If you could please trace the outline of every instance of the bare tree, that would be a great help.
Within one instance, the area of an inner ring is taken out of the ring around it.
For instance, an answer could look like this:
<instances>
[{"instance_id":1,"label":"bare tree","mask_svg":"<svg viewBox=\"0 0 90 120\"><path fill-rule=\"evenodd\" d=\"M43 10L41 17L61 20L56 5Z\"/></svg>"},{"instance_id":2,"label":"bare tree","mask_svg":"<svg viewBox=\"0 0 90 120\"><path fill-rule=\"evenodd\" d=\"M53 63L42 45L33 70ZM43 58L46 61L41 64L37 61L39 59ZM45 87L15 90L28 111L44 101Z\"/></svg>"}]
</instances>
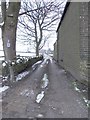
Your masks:
<instances>
[{"instance_id":1,"label":"bare tree","mask_svg":"<svg viewBox=\"0 0 90 120\"><path fill-rule=\"evenodd\" d=\"M16 55L16 34L17 26L18 18L20 7L20 2L16 1L18 2L10 2L8 3L4 0L2 0L1 4L2 14L3 21L2 30L2 34L3 48L5 56L5 60L7 61L9 65L10 75L10 81L13 81L14 79L14 72L12 66L12 64L11 64L14 59L15 59Z\"/></svg>"},{"instance_id":2,"label":"bare tree","mask_svg":"<svg viewBox=\"0 0 90 120\"><path fill-rule=\"evenodd\" d=\"M31 43L35 42L34 46L35 45L36 52L36 56L39 56L39 51L44 45L46 41L50 37L51 31L55 31L54 25L55 27L57 20L59 20L61 16L62 12L62 9L60 9L64 6L62 6L64 2L65 1L63 1L59 3L55 1L49 1L45 2L44 0L36 0L34 1L24 2L22 3L21 12L19 19L19 25L18 23L19 28L22 33L23 39L30 42Z\"/></svg>"}]
</instances>

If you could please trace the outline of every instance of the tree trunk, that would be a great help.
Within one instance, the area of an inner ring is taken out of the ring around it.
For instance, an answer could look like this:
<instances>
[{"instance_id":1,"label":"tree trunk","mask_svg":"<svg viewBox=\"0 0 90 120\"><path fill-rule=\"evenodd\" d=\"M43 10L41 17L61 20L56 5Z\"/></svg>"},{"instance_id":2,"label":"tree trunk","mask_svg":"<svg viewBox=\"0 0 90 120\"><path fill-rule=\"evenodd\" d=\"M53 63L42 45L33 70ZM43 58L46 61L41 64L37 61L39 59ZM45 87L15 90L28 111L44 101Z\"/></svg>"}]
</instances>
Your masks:
<instances>
[{"instance_id":1,"label":"tree trunk","mask_svg":"<svg viewBox=\"0 0 90 120\"><path fill-rule=\"evenodd\" d=\"M39 56L39 47L40 46L36 45L36 56Z\"/></svg>"},{"instance_id":2,"label":"tree trunk","mask_svg":"<svg viewBox=\"0 0 90 120\"><path fill-rule=\"evenodd\" d=\"M20 2L10 2L9 5L8 10L6 12L6 16L4 20L4 26L2 28L2 35L3 47L5 56L5 60L9 63L10 79L11 82L14 81L14 71L11 63L13 63L11 62L15 59L16 55L16 33L17 27L18 17L20 6Z\"/></svg>"}]
</instances>

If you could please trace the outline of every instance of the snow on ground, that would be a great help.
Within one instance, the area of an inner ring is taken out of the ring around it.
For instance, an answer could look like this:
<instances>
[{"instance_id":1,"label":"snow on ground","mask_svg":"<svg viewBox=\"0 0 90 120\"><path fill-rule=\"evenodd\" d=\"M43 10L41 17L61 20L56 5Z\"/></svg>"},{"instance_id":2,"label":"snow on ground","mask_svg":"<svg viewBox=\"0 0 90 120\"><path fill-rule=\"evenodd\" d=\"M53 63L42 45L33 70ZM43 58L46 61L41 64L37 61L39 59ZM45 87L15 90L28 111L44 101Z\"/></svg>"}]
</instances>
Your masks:
<instances>
[{"instance_id":1,"label":"snow on ground","mask_svg":"<svg viewBox=\"0 0 90 120\"><path fill-rule=\"evenodd\" d=\"M42 61L41 59L40 61L36 62L32 67L41 63Z\"/></svg>"},{"instance_id":2,"label":"snow on ground","mask_svg":"<svg viewBox=\"0 0 90 120\"><path fill-rule=\"evenodd\" d=\"M41 61L43 60L41 60L37 62L33 65L32 66L33 70L35 70L37 65L43 62Z\"/></svg>"},{"instance_id":3,"label":"snow on ground","mask_svg":"<svg viewBox=\"0 0 90 120\"><path fill-rule=\"evenodd\" d=\"M43 99L44 95L45 92L43 91L41 91L41 93L37 95L36 100L37 103L41 103L39 102Z\"/></svg>"},{"instance_id":4,"label":"snow on ground","mask_svg":"<svg viewBox=\"0 0 90 120\"><path fill-rule=\"evenodd\" d=\"M8 89L10 87L8 86L2 86L4 87L0 87L0 93L1 93Z\"/></svg>"},{"instance_id":5,"label":"snow on ground","mask_svg":"<svg viewBox=\"0 0 90 120\"><path fill-rule=\"evenodd\" d=\"M30 73L30 71L26 71L24 72L23 72L17 75L16 77L16 81L23 80L21 79ZM0 87L0 93L1 93L9 88L9 86L2 86L4 87ZM35 63L32 67L34 69L35 69L36 65L40 64L42 61L39 61ZM4 76L3 81L6 81L7 79L7 77L5 77ZM1 78L3 76L1 75L0 75Z\"/></svg>"},{"instance_id":6,"label":"snow on ground","mask_svg":"<svg viewBox=\"0 0 90 120\"><path fill-rule=\"evenodd\" d=\"M44 67L47 60L48 59L44 59L43 63L40 65L40 67Z\"/></svg>"},{"instance_id":7,"label":"snow on ground","mask_svg":"<svg viewBox=\"0 0 90 120\"><path fill-rule=\"evenodd\" d=\"M47 75L48 74L44 74L44 76L42 80L42 83L41 88L46 88L49 82Z\"/></svg>"},{"instance_id":8,"label":"snow on ground","mask_svg":"<svg viewBox=\"0 0 90 120\"><path fill-rule=\"evenodd\" d=\"M43 61L41 60L37 62L33 65L37 65L41 63Z\"/></svg>"},{"instance_id":9,"label":"snow on ground","mask_svg":"<svg viewBox=\"0 0 90 120\"><path fill-rule=\"evenodd\" d=\"M22 79L24 77L30 73L30 71L26 71L22 73L21 73L16 77L16 81L18 81ZM43 61L39 61L37 62L33 65L32 66L33 70L35 70L36 66L42 62Z\"/></svg>"},{"instance_id":10,"label":"snow on ground","mask_svg":"<svg viewBox=\"0 0 90 120\"><path fill-rule=\"evenodd\" d=\"M17 75L16 77L16 81L22 80L22 78L23 78L30 73L30 71L27 71L23 72ZM42 61L41 60L37 62L33 65L32 66L33 70L35 70L38 64L40 64ZM3 81L6 81L7 80L7 76L5 77L3 77ZM0 75L0 77L1 77L1 76Z\"/></svg>"},{"instance_id":11,"label":"snow on ground","mask_svg":"<svg viewBox=\"0 0 90 120\"><path fill-rule=\"evenodd\" d=\"M45 73L42 80L41 81L41 88L44 89L44 90L39 93L36 98L36 102L39 103L40 103L42 99L43 99L45 95L45 91L44 91L46 87L47 87L49 82L47 74Z\"/></svg>"},{"instance_id":12,"label":"snow on ground","mask_svg":"<svg viewBox=\"0 0 90 120\"><path fill-rule=\"evenodd\" d=\"M21 80L21 79L30 73L30 71L26 71L17 75L16 80L17 81Z\"/></svg>"}]
</instances>

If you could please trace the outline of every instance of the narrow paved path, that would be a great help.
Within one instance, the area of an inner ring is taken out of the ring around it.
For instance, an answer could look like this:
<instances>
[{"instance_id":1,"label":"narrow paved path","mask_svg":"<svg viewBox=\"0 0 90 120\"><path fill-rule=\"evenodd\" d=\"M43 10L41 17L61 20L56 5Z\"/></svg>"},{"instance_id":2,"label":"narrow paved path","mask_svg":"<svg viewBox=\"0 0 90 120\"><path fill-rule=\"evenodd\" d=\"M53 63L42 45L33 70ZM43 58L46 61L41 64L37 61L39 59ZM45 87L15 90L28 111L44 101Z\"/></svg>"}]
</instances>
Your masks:
<instances>
[{"instance_id":1,"label":"narrow paved path","mask_svg":"<svg viewBox=\"0 0 90 120\"><path fill-rule=\"evenodd\" d=\"M65 74L65 71L61 68L60 68L51 60L46 60L41 64L37 70L33 72L33 74L28 77L25 81L23 81L17 86L9 90L5 97L3 97L3 103L2 107L3 111L3 114L2 114L4 118L33 118L37 117L52 118L87 118L88 116L88 110L82 100L82 99L79 94L80 94L73 90L70 83ZM47 87L44 89L41 88L41 79L42 79L44 74L47 74L48 76L49 83ZM40 103L36 103L36 102L37 93L38 95L41 91L42 89L45 93L45 94L44 98L41 101Z\"/></svg>"},{"instance_id":2,"label":"narrow paved path","mask_svg":"<svg viewBox=\"0 0 90 120\"><path fill-rule=\"evenodd\" d=\"M48 110L46 116L46 117L50 117L52 116L54 118L58 117L61 118L83 118L88 116L88 111L86 107L82 101L82 98L80 98L80 93L77 93L72 87L72 85L70 81L68 80L64 70L61 67L61 69L54 63L55 62L51 60L50 64L49 65L49 78L50 82L49 87L49 91L47 93L46 102L45 100L44 105L49 106L48 108L47 106Z\"/></svg>"}]
</instances>

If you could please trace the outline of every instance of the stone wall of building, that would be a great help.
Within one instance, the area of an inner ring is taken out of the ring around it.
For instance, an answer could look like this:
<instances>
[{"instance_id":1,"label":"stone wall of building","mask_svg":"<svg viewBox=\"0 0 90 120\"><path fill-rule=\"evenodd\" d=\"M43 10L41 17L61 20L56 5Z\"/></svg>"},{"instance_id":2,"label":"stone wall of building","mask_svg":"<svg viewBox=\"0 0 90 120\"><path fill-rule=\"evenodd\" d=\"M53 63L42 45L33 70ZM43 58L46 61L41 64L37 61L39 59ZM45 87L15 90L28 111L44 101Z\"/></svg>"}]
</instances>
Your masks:
<instances>
[{"instance_id":1,"label":"stone wall of building","mask_svg":"<svg viewBox=\"0 0 90 120\"><path fill-rule=\"evenodd\" d=\"M88 2L88 75L89 85L90 83L90 2Z\"/></svg>"},{"instance_id":2,"label":"stone wall of building","mask_svg":"<svg viewBox=\"0 0 90 120\"><path fill-rule=\"evenodd\" d=\"M54 58L57 62L57 40L54 44Z\"/></svg>"},{"instance_id":3,"label":"stone wall of building","mask_svg":"<svg viewBox=\"0 0 90 120\"><path fill-rule=\"evenodd\" d=\"M86 2L82 3L80 5L80 56L82 60L87 60L88 58L88 3Z\"/></svg>"},{"instance_id":4,"label":"stone wall of building","mask_svg":"<svg viewBox=\"0 0 90 120\"><path fill-rule=\"evenodd\" d=\"M62 66L68 71L77 79L79 80L86 79L87 69L86 71L87 66L88 50L88 3L75 2L71 2L67 10L63 20L57 32L57 59L60 65Z\"/></svg>"},{"instance_id":5,"label":"stone wall of building","mask_svg":"<svg viewBox=\"0 0 90 120\"><path fill-rule=\"evenodd\" d=\"M84 2L83 4L83 1L80 5L80 21L79 19L80 27L80 56L81 60L80 65L80 74L82 79L85 80L83 79L88 80L88 71L87 67L88 59L88 2Z\"/></svg>"}]
</instances>

